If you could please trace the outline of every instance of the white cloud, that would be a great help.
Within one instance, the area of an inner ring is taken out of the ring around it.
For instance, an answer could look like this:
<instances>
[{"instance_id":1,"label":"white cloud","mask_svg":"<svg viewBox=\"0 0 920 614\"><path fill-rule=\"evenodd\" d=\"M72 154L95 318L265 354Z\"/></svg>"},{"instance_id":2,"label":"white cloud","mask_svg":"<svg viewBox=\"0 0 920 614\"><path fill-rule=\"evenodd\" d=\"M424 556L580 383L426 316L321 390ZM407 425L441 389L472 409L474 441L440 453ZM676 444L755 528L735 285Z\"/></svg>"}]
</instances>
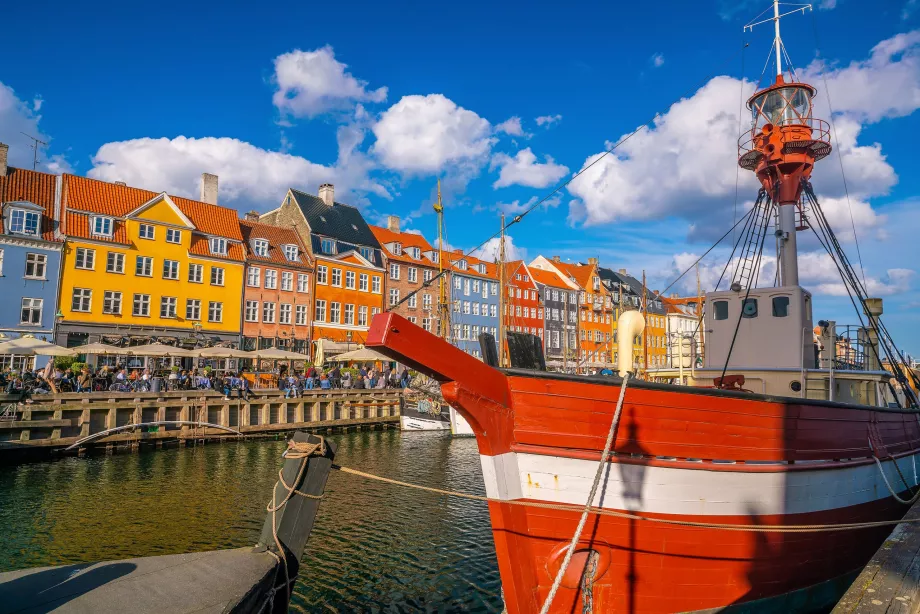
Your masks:
<instances>
[{"instance_id":1,"label":"white cloud","mask_svg":"<svg viewBox=\"0 0 920 614\"><path fill-rule=\"evenodd\" d=\"M737 133L750 121L746 108L739 122L738 93L746 99L753 93L754 85L721 75L711 80L689 98L682 99L606 157L599 153L588 158L581 168L600 160L568 187L575 200L570 204L569 221L589 225L625 219L661 219L674 216L695 221L694 231L702 236L711 231L720 235L735 203L736 175L742 203L752 198L759 186L752 173L737 169ZM920 106L920 31L900 34L875 45L866 61L854 62L842 69L815 63L803 71L802 79L822 89L825 74L837 117L834 155L818 165L812 181L821 201L828 203L828 217L840 220L841 202L846 194L837 156L842 154L854 216L864 220L871 226L879 226L885 219L876 215L868 204L873 197L886 195L898 180L879 144L859 145L858 139L865 123L909 114ZM825 95L816 99L816 117L830 119ZM845 224L835 223L835 228L843 232L851 226L847 210Z\"/></svg>"},{"instance_id":2,"label":"white cloud","mask_svg":"<svg viewBox=\"0 0 920 614\"><path fill-rule=\"evenodd\" d=\"M496 125L495 130L496 133L505 133L512 136L518 136L522 137L527 136L524 131L522 126L520 117L514 116L507 120Z\"/></svg>"},{"instance_id":3,"label":"white cloud","mask_svg":"<svg viewBox=\"0 0 920 614\"><path fill-rule=\"evenodd\" d=\"M496 203L495 208L507 215L518 215L531 209L538 201L541 197L535 196L522 203L520 200L515 200L509 203ZM541 208L546 209L557 207L561 201L561 197L557 195L548 199L541 204Z\"/></svg>"},{"instance_id":4,"label":"white cloud","mask_svg":"<svg viewBox=\"0 0 920 614\"><path fill-rule=\"evenodd\" d=\"M426 96L416 95L406 96L383 113L372 129L377 140L373 147L373 151L384 166L408 174L433 174L444 170L450 166L462 166L469 172L478 172L488 158L493 142L491 124L474 112L463 108L441 94L431 94Z\"/></svg>"},{"instance_id":5,"label":"white cloud","mask_svg":"<svg viewBox=\"0 0 920 614\"><path fill-rule=\"evenodd\" d=\"M253 207L263 211L276 207L282 194L290 187L311 191L324 181L336 184L337 200L352 204L364 204L363 195L369 192L386 199L391 197L386 187L368 177L369 161L353 149L361 142L353 135L339 134L342 148L336 166L324 166L290 154L265 150L243 141L226 137L189 138L182 136L174 138L144 138L108 143L99 148L93 159L94 167L87 173L90 177L110 181L124 181L129 185L188 197L197 198L201 172L209 172L219 175L219 200L220 204Z\"/></svg>"},{"instance_id":6,"label":"white cloud","mask_svg":"<svg viewBox=\"0 0 920 614\"><path fill-rule=\"evenodd\" d=\"M501 244L502 242L500 237L493 237L486 242L483 246L473 251L471 255L482 260L489 262L495 262L499 260ZM519 260L527 258L527 250L514 245L512 236L506 233L505 238L505 261Z\"/></svg>"},{"instance_id":7,"label":"white cloud","mask_svg":"<svg viewBox=\"0 0 920 614\"><path fill-rule=\"evenodd\" d=\"M546 163L539 163L530 148L521 150L513 157L503 153L496 153L492 158L490 169L500 168L499 177L493 184L494 188L516 185L538 188L546 187L556 182L570 170L565 166L556 164L550 156L546 156Z\"/></svg>"},{"instance_id":8,"label":"white cloud","mask_svg":"<svg viewBox=\"0 0 920 614\"><path fill-rule=\"evenodd\" d=\"M9 145L9 153L8 164L12 166L31 169L33 161L32 141L24 133L46 142L52 140L38 127L41 117L38 113L42 105L42 99L37 97L31 101L26 101L18 97L12 88L0 82L0 142ZM39 160L43 168L47 168L41 145Z\"/></svg>"},{"instance_id":9,"label":"white cloud","mask_svg":"<svg viewBox=\"0 0 920 614\"><path fill-rule=\"evenodd\" d=\"M664 65L665 61L664 55L660 52L652 55L649 61L656 69Z\"/></svg>"},{"instance_id":10,"label":"white cloud","mask_svg":"<svg viewBox=\"0 0 920 614\"><path fill-rule=\"evenodd\" d=\"M295 50L278 56L274 61L275 70L273 80L277 87L273 97L273 103L281 112L300 117L311 117L332 110L348 108L356 102L384 102L387 96L387 87L370 90L367 82L356 78L346 70L348 66L335 59L333 48L328 45L312 51Z\"/></svg>"},{"instance_id":11,"label":"white cloud","mask_svg":"<svg viewBox=\"0 0 920 614\"><path fill-rule=\"evenodd\" d=\"M549 127L558 122L562 120L562 114L556 114L554 115L550 115L540 116L534 119L538 126L544 126Z\"/></svg>"}]
</instances>

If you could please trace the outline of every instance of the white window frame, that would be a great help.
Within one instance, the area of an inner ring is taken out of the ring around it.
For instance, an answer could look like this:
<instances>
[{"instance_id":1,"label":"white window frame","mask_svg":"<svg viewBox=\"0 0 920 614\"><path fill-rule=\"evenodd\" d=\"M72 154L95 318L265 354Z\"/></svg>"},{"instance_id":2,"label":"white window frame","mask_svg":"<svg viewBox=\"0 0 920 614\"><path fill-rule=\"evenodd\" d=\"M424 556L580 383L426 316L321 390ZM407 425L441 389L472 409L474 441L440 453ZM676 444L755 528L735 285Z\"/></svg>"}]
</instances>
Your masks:
<instances>
[{"instance_id":1,"label":"white window frame","mask_svg":"<svg viewBox=\"0 0 920 614\"><path fill-rule=\"evenodd\" d=\"M342 269L332 268L331 272L330 281L330 285L334 287L342 287Z\"/></svg>"},{"instance_id":2,"label":"white window frame","mask_svg":"<svg viewBox=\"0 0 920 614\"><path fill-rule=\"evenodd\" d=\"M180 261L164 259L163 263L162 278L165 280L178 280L180 273Z\"/></svg>"},{"instance_id":3,"label":"white window frame","mask_svg":"<svg viewBox=\"0 0 920 614\"><path fill-rule=\"evenodd\" d=\"M341 316L342 312L341 303L333 301L329 303L329 323L341 323Z\"/></svg>"},{"instance_id":4,"label":"white window frame","mask_svg":"<svg viewBox=\"0 0 920 614\"><path fill-rule=\"evenodd\" d=\"M246 300L244 310L244 321L249 322L259 322L259 302L254 300Z\"/></svg>"},{"instance_id":5,"label":"white window frame","mask_svg":"<svg viewBox=\"0 0 920 614\"><path fill-rule=\"evenodd\" d=\"M325 322L327 317L326 308L327 303L326 300L320 299L315 300L314 320L320 322Z\"/></svg>"},{"instance_id":6,"label":"white window frame","mask_svg":"<svg viewBox=\"0 0 920 614\"><path fill-rule=\"evenodd\" d=\"M155 239L155 228L152 224L140 223L138 231L138 235L140 239L153 240Z\"/></svg>"},{"instance_id":7,"label":"white window frame","mask_svg":"<svg viewBox=\"0 0 920 614\"><path fill-rule=\"evenodd\" d=\"M278 281L277 270L273 269L269 269L265 268L264 285L265 289L277 289Z\"/></svg>"},{"instance_id":8,"label":"white window frame","mask_svg":"<svg viewBox=\"0 0 920 614\"><path fill-rule=\"evenodd\" d=\"M354 290L356 287L355 279L356 281L356 275L354 271L345 270L345 288Z\"/></svg>"},{"instance_id":9,"label":"white window frame","mask_svg":"<svg viewBox=\"0 0 920 614\"><path fill-rule=\"evenodd\" d=\"M260 287L261 283L261 269L257 267L250 266L247 272L247 286L252 287Z\"/></svg>"},{"instance_id":10,"label":"white window frame","mask_svg":"<svg viewBox=\"0 0 920 614\"><path fill-rule=\"evenodd\" d=\"M269 241L265 239L254 239L252 243L253 251L254 255L260 257L268 257L269 253Z\"/></svg>"},{"instance_id":11,"label":"white window frame","mask_svg":"<svg viewBox=\"0 0 920 614\"><path fill-rule=\"evenodd\" d=\"M289 271L281 271L281 291L293 291L293 273Z\"/></svg>"},{"instance_id":12,"label":"white window frame","mask_svg":"<svg viewBox=\"0 0 920 614\"><path fill-rule=\"evenodd\" d=\"M106 273L124 274L125 253L110 250L107 254L106 267Z\"/></svg>"},{"instance_id":13,"label":"white window frame","mask_svg":"<svg viewBox=\"0 0 920 614\"><path fill-rule=\"evenodd\" d=\"M208 309L208 321L214 323L218 323L222 322L222 311L223 303L218 301L210 301Z\"/></svg>"},{"instance_id":14,"label":"white window frame","mask_svg":"<svg viewBox=\"0 0 920 614\"><path fill-rule=\"evenodd\" d=\"M181 244L182 231L178 229L168 228L166 230L166 242L173 244Z\"/></svg>"},{"instance_id":15,"label":"white window frame","mask_svg":"<svg viewBox=\"0 0 920 614\"><path fill-rule=\"evenodd\" d=\"M189 283L203 283L203 264L189 263L189 270L188 279Z\"/></svg>"},{"instance_id":16,"label":"white window frame","mask_svg":"<svg viewBox=\"0 0 920 614\"><path fill-rule=\"evenodd\" d=\"M262 322L269 324L275 323L276 311L276 303L269 301L262 301Z\"/></svg>"},{"instance_id":17,"label":"white window frame","mask_svg":"<svg viewBox=\"0 0 920 614\"><path fill-rule=\"evenodd\" d=\"M300 273L298 274L297 289L297 293L309 293L309 274Z\"/></svg>"},{"instance_id":18,"label":"white window frame","mask_svg":"<svg viewBox=\"0 0 920 614\"><path fill-rule=\"evenodd\" d=\"M297 304L295 307L295 325L300 326L307 324L307 306L303 304Z\"/></svg>"},{"instance_id":19,"label":"white window frame","mask_svg":"<svg viewBox=\"0 0 920 614\"><path fill-rule=\"evenodd\" d=\"M95 260L95 249L85 248L76 248L75 255L75 261L74 266L76 269L87 270L94 270Z\"/></svg>"},{"instance_id":20,"label":"white window frame","mask_svg":"<svg viewBox=\"0 0 920 614\"><path fill-rule=\"evenodd\" d=\"M150 303L151 295L137 293L133 295L132 302L132 315L135 317L149 317L150 313Z\"/></svg>"},{"instance_id":21,"label":"white window frame","mask_svg":"<svg viewBox=\"0 0 920 614\"><path fill-rule=\"evenodd\" d=\"M95 236L100 236L111 237L113 233L114 220L110 217L104 216L93 216L91 220L91 234Z\"/></svg>"},{"instance_id":22,"label":"white window frame","mask_svg":"<svg viewBox=\"0 0 920 614\"><path fill-rule=\"evenodd\" d=\"M355 325L355 304L345 304L343 314L343 323L346 325Z\"/></svg>"},{"instance_id":23,"label":"white window frame","mask_svg":"<svg viewBox=\"0 0 920 614\"><path fill-rule=\"evenodd\" d=\"M29 279L42 280L46 279L47 265L47 255L43 254L29 252L26 255L24 278ZM32 265L33 271L31 275L28 273L30 264ZM40 274L38 274L38 269L40 269Z\"/></svg>"},{"instance_id":24,"label":"white window frame","mask_svg":"<svg viewBox=\"0 0 920 614\"><path fill-rule=\"evenodd\" d=\"M290 325L292 321L292 304L288 303L281 303L279 306L279 324L286 325Z\"/></svg>"},{"instance_id":25,"label":"white window frame","mask_svg":"<svg viewBox=\"0 0 920 614\"><path fill-rule=\"evenodd\" d=\"M177 297L165 296L161 296L160 315L160 319L177 319L177 305L178 301Z\"/></svg>"},{"instance_id":26,"label":"white window frame","mask_svg":"<svg viewBox=\"0 0 920 614\"><path fill-rule=\"evenodd\" d=\"M382 294L381 283L381 277L374 275L372 278L371 292L377 294Z\"/></svg>"},{"instance_id":27,"label":"white window frame","mask_svg":"<svg viewBox=\"0 0 920 614\"><path fill-rule=\"evenodd\" d=\"M22 297L21 302L20 325L27 326L40 326L42 322L43 308L43 299L39 298ZM30 317L27 319L22 316L28 311ZM37 313L37 319L35 316Z\"/></svg>"},{"instance_id":28,"label":"white window frame","mask_svg":"<svg viewBox=\"0 0 920 614\"><path fill-rule=\"evenodd\" d=\"M219 255L227 255L228 246L227 243L227 239L220 237L211 237L209 240L209 249L212 254Z\"/></svg>"},{"instance_id":29,"label":"white window frame","mask_svg":"<svg viewBox=\"0 0 920 614\"><path fill-rule=\"evenodd\" d=\"M201 299L192 299L190 298L186 300L186 319L195 322L200 322L201 316Z\"/></svg>"},{"instance_id":30,"label":"white window frame","mask_svg":"<svg viewBox=\"0 0 920 614\"><path fill-rule=\"evenodd\" d=\"M210 285L215 286L224 286L225 271L222 267L218 267L212 266L211 269L210 281Z\"/></svg>"},{"instance_id":31,"label":"white window frame","mask_svg":"<svg viewBox=\"0 0 920 614\"><path fill-rule=\"evenodd\" d=\"M328 267L324 265L318 265L316 269L316 284L328 285Z\"/></svg>"},{"instance_id":32,"label":"white window frame","mask_svg":"<svg viewBox=\"0 0 920 614\"><path fill-rule=\"evenodd\" d=\"M123 293L119 291L114 291L106 290L104 292L102 314L121 315Z\"/></svg>"},{"instance_id":33,"label":"white window frame","mask_svg":"<svg viewBox=\"0 0 920 614\"><path fill-rule=\"evenodd\" d=\"M73 288L72 294L71 309L74 312L87 313L91 312L92 302L92 290L85 288Z\"/></svg>"},{"instance_id":34,"label":"white window frame","mask_svg":"<svg viewBox=\"0 0 920 614\"><path fill-rule=\"evenodd\" d=\"M291 262L299 262L299 250L297 246L292 244L283 244L283 249L286 259Z\"/></svg>"},{"instance_id":35,"label":"white window frame","mask_svg":"<svg viewBox=\"0 0 920 614\"><path fill-rule=\"evenodd\" d=\"M148 256L136 256L135 277L152 277L153 262L153 258Z\"/></svg>"},{"instance_id":36,"label":"white window frame","mask_svg":"<svg viewBox=\"0 0 920 614\"><path fill-rule=\"evenodd\" d=\"M41 222L41 213L34 211L16 208L11 210L10 219L9 232L11 233L35 236L39 234ZM17 221L16 217L21 217L21 220ZM34 225L34 231L30 230ZM34 224L30 221L34 219Z\"/></svg>"}]
</instances>

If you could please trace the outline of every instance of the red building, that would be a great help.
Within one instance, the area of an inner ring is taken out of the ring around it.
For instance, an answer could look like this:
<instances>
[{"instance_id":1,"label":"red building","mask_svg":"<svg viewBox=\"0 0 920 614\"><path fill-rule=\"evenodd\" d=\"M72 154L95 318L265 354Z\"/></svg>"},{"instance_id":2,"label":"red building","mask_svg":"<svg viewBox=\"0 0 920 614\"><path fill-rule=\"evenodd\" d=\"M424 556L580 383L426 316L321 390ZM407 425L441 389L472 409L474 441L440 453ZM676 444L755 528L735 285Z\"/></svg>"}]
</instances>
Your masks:
<instances>
[{"instance_id":1,"label":"red building","mask_svg":"<svg viewBox=\"0 0 920 614\"><path fill-rule=\"evenodd\" d=\"M526 264L522 261L514 261L505 264L503 323L506 330L537 335L543 341L544 331L543 308L541 303L537 286Z\"/></svg>"},{"instance_id":2,"label":"red building","mask_svg":"<svg viewBox=\"0 0 920 614\"><path fill-rule=\"evenodd\" d=\"M239 221L246 248L246 267L244 283L242 318L243 349L250 350L278 347L307 354L310 348L313 293L313 269L308 254L295 230L268 225L252 220L253 214L248 214L246 219Z\"/></svg>"}]
</instances>

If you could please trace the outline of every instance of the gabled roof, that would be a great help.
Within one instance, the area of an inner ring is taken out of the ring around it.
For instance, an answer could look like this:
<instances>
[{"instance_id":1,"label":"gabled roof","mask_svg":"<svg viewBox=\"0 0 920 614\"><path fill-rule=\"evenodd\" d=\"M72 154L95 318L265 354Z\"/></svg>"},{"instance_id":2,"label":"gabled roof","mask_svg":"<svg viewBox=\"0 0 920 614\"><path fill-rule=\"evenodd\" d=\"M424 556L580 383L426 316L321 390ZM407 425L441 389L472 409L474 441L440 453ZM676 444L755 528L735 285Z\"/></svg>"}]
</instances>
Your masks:
<instances>
[{"instance_id":1,"label":"gabled roof","mask_svg":"<svg viewBox=\"0 0 920 614\"><path fill-rule=\"evenodd\" d=\"M240 262L244 262L246 255L245 250L242 243L230 242L227 245L227 256L214 255L210 250L209 242L208 238L199 234L193 234L191 240L189 253L194 255L211 258L215 258Z\"/></svg>"},{"instance_id":2,"label":"gabled roof","mask_svg":"<svg viewBox=\"0 0 920 614\"><path fill-rule=\"evenodd\" d=\"M574 264L554 261L553 264L558 268L584 290L589 292L593 292L591 278L597 265L589 264Z\"/></svg>"},{"instance_id":3,"label":"gabled roof","mask_svg":"<svg viewBox=\"0 0 920 614\"><path fill-rule=\"evenodd\" d=\"M71 211L65 211L62 227L65 228L68 235L84 238L90 238L94 241L98 241L128 246L132 243L128 238L124 221L116 219L113 223L112 234L110 237L95 235L91 235L90 224L91 214L87 213Z\"/></svg>"},{"instance_id":4,"label":"gabled roof","mask_svg":"<svg viewBox=\"0 0 920 614\"><path fill-rule=\"evenodd\" d=\"M641 297L643 287L642 282L627 274L598 266L598 272L602 279L611 281L615 284L619 285L628 289L629 294L637 297ZM651 303L662 298L646 286L646 299L648 302L648 313L661 314L665 313L664 307L657 307Z\"/></svg>"},{"instance_id":5,"label":"gabled roof","mask_svg":"<svg viewBox=\"0 0 920 614\"><path fill-rule=\"evenodd\" d=\"M247 260L253 262L271 263L289 266L310 266L309 257L296 231L292 228L284 228L247 220L240 220L240 225L243 237L247 245ZM253 251L251 243L253 239L263 239L268 241L269 249L267 256L259 256ZM294 262L288 260L281 246L289 244L297 246L298 252L298 261Z\"/></svg>"},{"instance_id":6,"label":"gabled roof","mask_svg":"<svg viewBox=\"0 0 920 614\"><path fill-rule=\"evenodd\" d=\"M40 231L40 236L45 240L54 241L54 222L55 214L54 209L56 182L56 175L12 167L8 167L6 176L0 176L0 204L21 201L31 202L42 207L43 213Z\"/></svg>"},{"instance_id":7,"label":"gabled roof","mask_svg":"<svg viewBox=\"0 0 920 614\"><path fill-rule=\"evenodd\" d=\"M572 289L565 280L560 275L553 271L531 267L530 270L532 278L536 283L558 289L563 289L570 292Z\"/></svg>"},{"instance_id":8,"label":"gabled roof","mask_svg":"<svg viewBox=\"0 0 920 614\"><path fill-rule=\"evenodd\" d=\"M329 206L319 197L302 192L292 188L290 191L313 233L325 236L357 246L366 246L380 249L380 245L358 209L342 203L334 202L333 206Z\"/></svg>"},{"instance_id":9,"label":"gabled roof","mask_svg":"<svg viewBox=\"0 0 920 614\"><path fill-rule=\"evenodd\" d=\"M138 188L129 187L69 174L63 174L62 207L69 209L122 218L162 194ZM170 195L170 199L201 233L242 241L237 210ZM71 230L65 227L65 233L71 234Z\"/></svg>"},{"instance_id":10,"label":"gabled roof","mask_svg":"<svg viewBox=\"0 0 920 614\"><path fill-rule=\"evenodd\" d=\"M533 278L532 273L523 260L517 260L515 261L507 262L505 265L505 282L507 283L514 280L514 275L521 271L521 274L528 276L528 282L518 282L521 283L529 283L536 288L536 284Z\"/></svg>"},{"instance_id":11,"label":"gabled roof","mask_svg":"<svg viewBox=\"0 0 920 614\"><path fill-rule=\"evenodd\" d=\"M437 267L437 263L427 258L422 254L427 251L437 251L421 234L406 232L395 232L383 227L373 225L369 225L369 228L376 238L389 259L422 266ZM406 253L408 247L418 247L422 253L421 258L415 258ZM387 244L397 243L402 245L402 254L398 255L388 248Z\"/></svg>"},{"instance_id":12,"label":"gabled roof","mask_svg":"<svg viewBox=\"0 0 920 614\"><path fill-rule=\"evenodd\" d=\"M449 268L459 274L485 278L496 281L498 280L498 265L472 256L465 256L462 250L456 249L449 252L443 252L445 260L444 264L445 268ZM466 260L468 267L466 270L460 269L457 263L462 260ZM481 264L485 265L485 274L480 273L474 268Z\"/></svg>"}]
</instances>

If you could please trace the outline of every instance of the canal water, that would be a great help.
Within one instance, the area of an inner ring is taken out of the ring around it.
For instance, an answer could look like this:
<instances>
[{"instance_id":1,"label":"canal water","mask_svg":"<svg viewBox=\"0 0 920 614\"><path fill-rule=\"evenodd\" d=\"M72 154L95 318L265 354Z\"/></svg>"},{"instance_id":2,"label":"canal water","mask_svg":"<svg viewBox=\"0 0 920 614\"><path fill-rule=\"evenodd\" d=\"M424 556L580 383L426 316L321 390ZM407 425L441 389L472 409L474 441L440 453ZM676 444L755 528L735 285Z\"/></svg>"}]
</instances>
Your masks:
<instances>
[{"instance_id":1,"label":"canal water","mask_svg":"<svg viewBox=\"0 0 920 614\"><path fill-rule=\"evenodd\" d=\"M247 546L257 542L285 445L284 441L259 441L53 461L0 468L0 570ZM485 503L443 497L332 472L293 598L292 610L307 612L501 612L500 582ZM484 495L477 449L473 439L453 439L447 434L388 430L329 435L339 445L336 463L405 481Z\"/></svg>"}]
</instances>

